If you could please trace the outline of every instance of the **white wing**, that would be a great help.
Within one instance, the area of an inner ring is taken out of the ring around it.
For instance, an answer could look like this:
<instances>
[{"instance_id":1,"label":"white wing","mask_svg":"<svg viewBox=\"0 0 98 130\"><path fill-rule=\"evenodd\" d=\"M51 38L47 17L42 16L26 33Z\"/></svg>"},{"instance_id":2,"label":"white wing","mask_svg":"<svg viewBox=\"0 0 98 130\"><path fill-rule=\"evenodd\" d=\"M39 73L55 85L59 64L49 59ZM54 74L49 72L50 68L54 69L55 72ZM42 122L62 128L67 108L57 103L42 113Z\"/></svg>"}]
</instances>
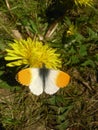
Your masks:
<instances>
[{"instance_id":1,"label":"white wing","mask_svg":"<svg viewBox=\"0 0 98 130\"><path fill-rule=\"evenodd\" d=\"M59 71L55 70L49 70L49 75L46 77L45 82L45 89L44 90L46 93L51 95L55 93L59 90L59 87L57 87L56 82L56 77Z\"/></svg>"},{"instance_id":2,"label":"white wing","mask_svg":"<svg viewBox=\"0 0 98 130\"><path fill-rule=\"evenodd\" d=\"M30 84L29 87L30 90L33 94L38 96L39 95L43 93L43 85L41 77L39 75L39 69L35 68L31 68L32 75L32 79Z\"/></svg>"}]
</instances>

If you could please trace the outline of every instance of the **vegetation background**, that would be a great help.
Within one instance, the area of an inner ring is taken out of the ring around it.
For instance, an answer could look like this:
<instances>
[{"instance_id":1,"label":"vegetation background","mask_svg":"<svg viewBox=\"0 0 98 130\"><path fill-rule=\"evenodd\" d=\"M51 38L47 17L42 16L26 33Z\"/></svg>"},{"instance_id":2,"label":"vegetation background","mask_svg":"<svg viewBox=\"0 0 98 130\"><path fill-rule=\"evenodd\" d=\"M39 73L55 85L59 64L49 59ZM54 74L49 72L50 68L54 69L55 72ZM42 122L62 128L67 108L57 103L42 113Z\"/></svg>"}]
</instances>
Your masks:
<instances>
[{"instance_id":1,"label":"vegetation background","mask_svg":"<svg viewBox=\"0 0 98 130\"><path fill-rule=\"evenodd\" d=\"M85 4L76 4L74 0L0 0L0 125L0 130L36 130L98 130L98 1L94 0L94 5L90 6ZM4 59L5 54L6 54L5 50L10 42L14 39L18 39L22 38L26 39L28 37L32 38L36 37L40 40L49 43L51 47L56 48L61 55L62 61L62 69L67 71L71 76L71 81L68 87L65 89L60 90L57 94L50 96L43 94L41 96L37 97L31 94L27 88L20 87L20 86L15 80L16 68L6 67L6 62Z\"/></svg>"}]
</instances>

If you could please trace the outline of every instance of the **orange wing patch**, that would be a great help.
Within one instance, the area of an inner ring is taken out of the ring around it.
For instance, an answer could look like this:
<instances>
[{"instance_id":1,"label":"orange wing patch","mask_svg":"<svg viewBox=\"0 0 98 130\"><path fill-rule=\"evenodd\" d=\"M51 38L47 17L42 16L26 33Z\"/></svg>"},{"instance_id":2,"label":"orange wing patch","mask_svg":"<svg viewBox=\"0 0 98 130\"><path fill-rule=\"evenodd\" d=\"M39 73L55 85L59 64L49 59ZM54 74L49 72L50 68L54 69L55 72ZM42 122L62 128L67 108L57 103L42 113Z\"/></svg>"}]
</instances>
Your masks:
<instances>
[{"instance_id":1,"label":"orange wing patch","mask_svg":"<svg viewBox=\"0 0 98 130\"><path fill-rule=\"evenodd\" d=\"M29 85L31 81L32 76L30 68L26 68L28 69L24 69L18 72L17 77L17 81L21 83L22 85L29 86Z\"/></svg>"},{"instance_id":2,"label":"orange wing patch","mask_svg":"<svg viewBox=\"0 0 98 130\"><path fill-rule=\"evenodd\" d=\"M56 79L56 85L61 88L62 88L68 85L68 84L70 80L70 76L66 73L65 73L62 71L61 70L58 74L57 78Z\"/></svg>"}]
</instances>

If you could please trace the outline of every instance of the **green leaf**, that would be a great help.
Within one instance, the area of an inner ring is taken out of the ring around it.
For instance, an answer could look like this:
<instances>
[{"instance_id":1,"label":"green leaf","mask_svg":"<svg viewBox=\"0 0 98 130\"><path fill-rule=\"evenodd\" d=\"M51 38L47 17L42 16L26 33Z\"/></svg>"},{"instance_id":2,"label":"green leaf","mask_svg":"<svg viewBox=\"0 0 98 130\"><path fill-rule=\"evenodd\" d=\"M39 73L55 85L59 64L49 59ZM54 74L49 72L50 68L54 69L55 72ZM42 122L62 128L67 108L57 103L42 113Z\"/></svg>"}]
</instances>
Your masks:
<instances>
[{"instance_id":1,"label":"green leaf","mask_svg":"<svg viewBox=\"0 0 98 130\"><path fill-rule=\"evenodd\" d=\"M73 46L72 46L70 50L69 49L69 53L74 54L76 53L76 51Z\"/></svg>"},{"instance_id":2,"label":"green leaf","mask_svg":"<svg viewBox=\"0 0 98 130\"><path fill-rule=\"evenodd\" d=\"M79 63L80 60L79 59L76 55L73 55L71 58L71 62L72 64L76 64Z\"/></svg>"},{"instance_id":3,"label":"green leaf","mask_svg":"<svg viewBox=\"0 0 98 130\"><path fill-rule=\"evenodd\" d=\"M55 96L53 96L48 99L48 104L53 105L55 105L56 101L55 100Z\"/></svg>"},{"instance_id":4,"label":"green leaf","mask_svg":"<svg viewBox=\"0 0 98 130\"><path fill-rule=\"evenodd\" d=\"M69 121L67 120L62 123L61 121L60 125L57 125L56 128L58 130L66 130L67 126L68 128Z\"/></svg>"},{"instance_id":5,"label":"green leaf","mask_svg":"<svg viewBox=\"0 0 98 130\"><path fill-rule=\"evenodd\" d=\"M79 43L81 43L84 39L83 35L79 34L81 33L76 33L75 36L75 40Z\"/></svg>"},{"instance_id":6,"label":"green leaf","mask_svg":"<svg viewBox=\"0 0 98 130\"><path fill-rule=\"evenodd\" d=\"M93 60L90 59L86 61L81 65L84 66L90 66L94 68L95 66L95 64Z\"/></svg>"},{"instance_id":7,"label":"green leaf","mask_svg":"<svg viewBox=\"0 0 98 130\"><path fill-rule=\"evenodd\" d=\"M98 63L98 54L97 55L96 53L95 58Z\"/></svg>"},{"instance_id":8,"label":"green leaf","mask_svg":"<svg viewBox=\"0 0 98 130\"><path fill-rule=\"evenodd\" d=\"M30 30L34 33L38 34L38 32L37 25L33 22L35 21L30 20Z\"/></svg>"},{"instance_id":9,"label":"green leaf","mask_svg":"<svg viewBox=\"0 0 98 130\"><path fill-rule=\"evenodd\" d=\"M80 56L86 56L87 54L87 49L86 45L81 45L79 51Z\"/></svg>"},{"instance_id":10,"label":"green leaf","mask_svg":"<svg viewBox=\"0 0 98 130\"><path fill-rule=\"evenodd\" d=\"M89 35L89 39L92 39L90 40L95 39L97 38L98 40L98 34L92 30L92 29L88 27L88 30L87 28Z\"/></svg>"}]
</instances>

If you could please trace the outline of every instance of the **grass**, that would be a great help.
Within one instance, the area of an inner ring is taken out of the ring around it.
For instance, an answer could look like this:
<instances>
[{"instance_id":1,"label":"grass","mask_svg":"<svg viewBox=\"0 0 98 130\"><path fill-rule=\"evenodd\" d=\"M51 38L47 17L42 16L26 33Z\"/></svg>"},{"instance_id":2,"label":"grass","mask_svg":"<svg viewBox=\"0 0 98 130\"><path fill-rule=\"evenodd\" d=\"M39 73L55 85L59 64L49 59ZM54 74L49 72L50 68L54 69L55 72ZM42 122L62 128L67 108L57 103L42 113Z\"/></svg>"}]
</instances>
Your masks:
<instances>
[{"instance_id":1,"label":"grass","mask_svg":"<svg viewBox=\"0 0 98 130\"><path fill-rule=\"evenodd\" d=\"M53 0L35 0L27 0L29 1L23 0L19 1L15 0L6 0L0 2L0 51L0 100L0 119L1 129L10 130L44 130L48 129L59 130L98 130L98 66L98 15L98 11L97 7L98 3L97 0L94 0L94 4L93 8L86 6L76 6L74 2L59 0L53 2ZM30 36L33 40L36 36L41 41L49 43L51 47L56 48L61 55L62 61L62 70L66 70L71 76L71 81L69 85L64 89L62 89L54 95L48 96L50 95L43 94L39 97L32 95L26 87L21 87L15 80L15 75L17 71L16 67L12 68L6 67L6 62L4 59L5 54L6 54L5 50L10 42L14 39L18 39L23 38L25 39Z\"/></svg>"}]
</instances>

